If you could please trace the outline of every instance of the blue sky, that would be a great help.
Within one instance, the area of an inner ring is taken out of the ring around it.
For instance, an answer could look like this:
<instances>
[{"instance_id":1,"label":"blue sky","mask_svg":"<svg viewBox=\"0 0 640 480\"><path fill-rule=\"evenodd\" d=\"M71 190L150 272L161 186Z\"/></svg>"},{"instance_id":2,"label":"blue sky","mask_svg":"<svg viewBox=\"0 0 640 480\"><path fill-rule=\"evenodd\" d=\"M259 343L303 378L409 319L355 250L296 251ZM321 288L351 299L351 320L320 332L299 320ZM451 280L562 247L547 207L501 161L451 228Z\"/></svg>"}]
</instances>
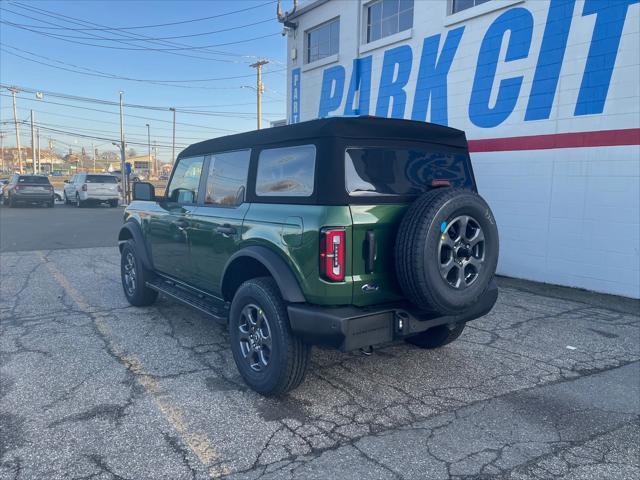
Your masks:
<instances>
[{"instance_id":1,"label":"blue sky","mask_svg":"<svg viewBox=\"0 0 640 480\"><path fill-rule=\"evenodd\" d=\"M32 2L4 0L0 4L0 83L34 90L116 101L120 90L125 91L125 103L163 107L174 106L178 109L176 143L181 147L199 140L255 128L255 91L242 86L255 86L255 70L248 65L261 57L272 61L264 69L263 123L285 117L286 39L280 35L281 27L275 17L275 1L257 0L169 1L49 1ZM89 153L92 140L101 150L114 149L108 141L55 132L51 129L111 139L119 139L118 106L76 101L45 94L43 101L37 100L34 93L22 92L17 96L18 118L28 120L30 108L35 110L37 123L42 123L41 138L43 147L51 136L58 151L67 151L70 145L77 152L84 146ZM146 143L146 122L151 124L151 141L161 145L171 145L171 111L126 108L125 127L128 141ZM0 92L1 122L13 120L10 93L3 87ZM5 134L5 146L15 146L15 135L12 123L1 123L0 129ZM200 21L146 28L135 27L188 21L238 11L243 11ZM21 127L23 145L30 145L29 128ZM171 148L159 148L160 159L169 161ZM221 77L241 77L215 81L193 81ZM130 145L141 153L146 153L146 146ZM81 74L75 71L92 73L99 76ZM199 112L186 114L179 109ZM192 47L216 45L205 49ZM142 80L133 81L111 76Z\"/></svg>"}]
</instances>

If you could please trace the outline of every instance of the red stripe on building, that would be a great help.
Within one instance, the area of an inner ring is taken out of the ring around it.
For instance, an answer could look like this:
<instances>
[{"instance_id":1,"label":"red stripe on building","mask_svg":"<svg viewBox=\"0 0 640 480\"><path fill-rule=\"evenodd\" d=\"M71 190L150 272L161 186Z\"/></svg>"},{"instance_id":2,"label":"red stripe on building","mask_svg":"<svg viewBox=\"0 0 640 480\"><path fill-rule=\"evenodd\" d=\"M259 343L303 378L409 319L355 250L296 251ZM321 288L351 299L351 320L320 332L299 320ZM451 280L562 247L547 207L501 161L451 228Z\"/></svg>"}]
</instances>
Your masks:
<instances>
[{"instance_id":1,"label":"red stripe on building","mask_svg":"<svg viewBox=\"0 0 640 480\"><path fill-rule=\"evenodd\" d=\"M568 133L513 137L471 140L468 141L470 152L485 152L531 150L589 147L640 145L640 128L629 129Z\"/></svg>"}]
</instances>

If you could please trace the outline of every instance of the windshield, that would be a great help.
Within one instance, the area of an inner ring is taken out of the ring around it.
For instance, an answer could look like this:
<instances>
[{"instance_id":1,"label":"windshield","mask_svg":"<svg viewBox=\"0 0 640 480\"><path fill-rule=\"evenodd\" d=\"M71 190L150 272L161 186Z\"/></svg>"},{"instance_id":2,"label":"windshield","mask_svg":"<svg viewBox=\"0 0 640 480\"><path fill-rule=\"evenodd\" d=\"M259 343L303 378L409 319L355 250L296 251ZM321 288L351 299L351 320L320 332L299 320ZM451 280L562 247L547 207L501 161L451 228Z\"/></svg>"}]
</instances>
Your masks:
<instances>
[{"instance_id":1,"label":"windshield","mask_svg":"<svg viewBox=\"0 0 640 480\"><path fill-rule=\"evenodd\" d=\"M411 196L420 195L432 187L432 182L445 180L455 187L472 187L473 183L466 159L466 153L438 152L437 150L418 147L401 148L379 147L347 148L345 158L345 175L347 192L353 196Z\"/></svg>"}]
</instances>

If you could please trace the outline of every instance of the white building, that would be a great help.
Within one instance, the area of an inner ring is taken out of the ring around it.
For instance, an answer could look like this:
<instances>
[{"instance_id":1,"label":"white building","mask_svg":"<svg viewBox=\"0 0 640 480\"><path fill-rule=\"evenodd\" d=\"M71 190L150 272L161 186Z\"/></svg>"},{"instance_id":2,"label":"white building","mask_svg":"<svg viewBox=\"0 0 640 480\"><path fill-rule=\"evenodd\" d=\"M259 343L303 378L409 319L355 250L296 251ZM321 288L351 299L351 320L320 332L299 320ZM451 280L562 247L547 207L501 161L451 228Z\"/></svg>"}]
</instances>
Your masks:
<instances>
[{"instance_id":1,"label":"white building","mask_svg":"<svg viewBox=\"0 0 640 480\"><path fill-rule=\"evenodd\" d=\"M308 2L287 18L288 46L288 121L292 123L325 116L365 114L418 119L452 126L466 131L479 190L493 208L501 234L499 274L640 298L640 0L318 0Z\"/></svg>"}]
</instances>

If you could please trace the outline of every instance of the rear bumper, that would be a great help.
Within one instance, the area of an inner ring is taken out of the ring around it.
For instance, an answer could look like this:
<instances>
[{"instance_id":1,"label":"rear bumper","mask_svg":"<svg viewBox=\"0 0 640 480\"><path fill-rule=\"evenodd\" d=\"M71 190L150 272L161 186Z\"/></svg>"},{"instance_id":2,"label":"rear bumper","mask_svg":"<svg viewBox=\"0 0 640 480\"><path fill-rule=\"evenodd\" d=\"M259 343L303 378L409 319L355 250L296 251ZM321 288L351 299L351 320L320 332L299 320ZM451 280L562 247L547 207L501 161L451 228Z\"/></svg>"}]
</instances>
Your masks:
<instances>
[{"instance_id":1,"label":"rear bumper","mask_svg":"<svg viewBox=\"0 0 640 480\"><path fill-rule=\"evenodd\" d=\"M287 308L292 331L307 343L332 347L344 351L348 351L389 342L394 340L408 337L440 325L465 323L485 315L493 308L498 296L497 283L493 279L488 289L476 304L462 314L450 316L416 317L406 305L390 305L371 307L360 307L350 306L330 308L304 304L289 304Z\"/></svg>"},{"instance_id":2,"label":"rear bumper","mask_svg":"<svg viewBox=\"0 0 640 480\"><path fill-rule=\"evenodd\" d=\"M12 198L17 202L46 202L54 200L54 196L51 192L37 193L20 193L16 192L12 194Z\"/></svg>"},{"instance_id":3,"label":"rear bumper","mask_svg":"<svg viewBox=\"0 0 640 480\"><path fill-rule=\"evenodd\" d=\"M83 192L79 194L80 200L85 201L95 201L104 202L114 200L119 200L119 193L108 193L104 194L100 193L91 193Z\"/></svg>"}]
</instances>

